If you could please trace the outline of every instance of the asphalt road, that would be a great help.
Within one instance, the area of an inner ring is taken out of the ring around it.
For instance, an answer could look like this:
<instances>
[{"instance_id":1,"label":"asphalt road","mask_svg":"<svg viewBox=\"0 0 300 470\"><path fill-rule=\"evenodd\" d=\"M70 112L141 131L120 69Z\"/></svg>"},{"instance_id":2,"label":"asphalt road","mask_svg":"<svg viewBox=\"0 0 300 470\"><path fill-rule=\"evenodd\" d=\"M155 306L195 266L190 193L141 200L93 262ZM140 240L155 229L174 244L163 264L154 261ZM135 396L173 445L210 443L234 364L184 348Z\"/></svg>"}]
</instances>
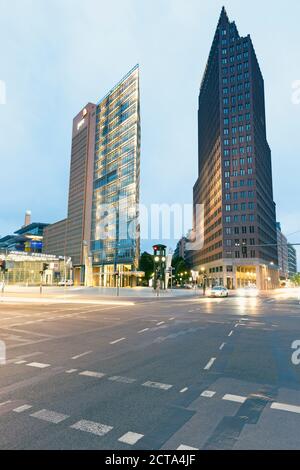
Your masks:
<instances>
[{"instance_id":1,"label":"asphalt road","mask_svg":"<svg viewBox=\"0 0 300 470\"><path fill-rule=\"evenodd\" d=\"M0 366L0 449L179 449L300 449L300 366L292 363L292 343L300 338L300 306L298 300L267 297L260 299L202 299L190 296L185 298L136 300L134 305L106 306L75 304L0 304L0 340L5 342L7 350L7 363Z\"/></svg>"}]
</instances>

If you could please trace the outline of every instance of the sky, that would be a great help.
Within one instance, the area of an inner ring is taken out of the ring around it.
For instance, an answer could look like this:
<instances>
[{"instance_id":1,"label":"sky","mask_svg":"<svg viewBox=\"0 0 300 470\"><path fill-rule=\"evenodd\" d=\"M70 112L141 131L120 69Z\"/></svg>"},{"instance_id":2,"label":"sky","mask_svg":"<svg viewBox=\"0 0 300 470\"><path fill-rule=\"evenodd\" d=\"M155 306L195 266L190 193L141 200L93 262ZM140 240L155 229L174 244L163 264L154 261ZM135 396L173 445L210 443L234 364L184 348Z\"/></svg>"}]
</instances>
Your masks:
<instances>
[{"instance_id":1,"label":"sky","mask_svg":"<svg viewBox=\"0 0 300 470\"><path fill-rule=\"evenodd\" d=\"M251 35L265 81L268 140L272 150L274 196L277 206L277 217L290 241L295 243L300 242L300 137L300 105L293 102L293 83L300 80L300 0L289 0L284 4L278 0L254 0L246 5L242 0L109 0L0 0L0 84L5 82L6 96L5 104L0 100L0 163L1 185L0 212L0 235L11 233L23 224L25 209L31 209L33 220L52 223L66 216L71 140L72 119L87 102L98 102L136 63L140 63L142 145L141 164L141 203L192 203L192 186L197 178L197 110L199 88L223 3L231 20L235 20L241 36Z\"/></svg>"}]
</instances>

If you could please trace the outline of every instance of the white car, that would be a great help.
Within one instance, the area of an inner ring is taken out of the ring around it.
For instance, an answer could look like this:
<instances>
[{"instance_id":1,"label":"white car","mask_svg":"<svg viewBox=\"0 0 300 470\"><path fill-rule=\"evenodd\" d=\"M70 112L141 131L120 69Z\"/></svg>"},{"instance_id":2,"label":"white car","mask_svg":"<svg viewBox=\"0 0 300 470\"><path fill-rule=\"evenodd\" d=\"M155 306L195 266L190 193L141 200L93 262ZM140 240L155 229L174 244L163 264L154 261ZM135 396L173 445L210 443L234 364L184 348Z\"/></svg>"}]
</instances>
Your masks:
<instances>
[{"instance_id":1,"label":"white car","mask_svg":"<svg viewBox=\"0 0 300 470\"><path fill-rule=\"evenodd\" d=\"M212 297L227 297L229 296L229 292L228 289L222 286L216 286L207 290L207 296Z\"/></svg>"},{"instance_id":2,"label":"white car","mask_svg":"<svg viewBox=\"0 0 300 470\"><path fill-rule=\"evenodd\" d=\"M239 288L237 291L237 295L240 297L256 297L259 295L259 291L256 286L247 286L243 288Z\"/></svg>"},{"instance_id":3,"label":"white car","mask_svg":"<svg viewBox=\"0 0 300 470\"><path fill-rule=\"evenodd\" d=\"M69 280L64 281L66 280L63 280L59 281L58 286L73 286L73 281L69 279Z\"/></svg>"}]
</instances>

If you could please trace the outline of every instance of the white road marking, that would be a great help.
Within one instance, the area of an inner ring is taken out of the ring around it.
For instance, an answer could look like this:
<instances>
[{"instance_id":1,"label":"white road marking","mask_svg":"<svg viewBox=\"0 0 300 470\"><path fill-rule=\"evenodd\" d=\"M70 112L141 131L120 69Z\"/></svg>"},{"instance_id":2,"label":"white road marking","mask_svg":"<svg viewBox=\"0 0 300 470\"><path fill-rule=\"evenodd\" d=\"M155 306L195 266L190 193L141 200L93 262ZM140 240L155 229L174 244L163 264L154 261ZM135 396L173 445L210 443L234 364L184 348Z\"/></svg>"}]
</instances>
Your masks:
<instances>
[{"instance_id":1,"label":"white road marking","mask_svg":"<svg viewBox=\"0 0 300 470\"><path fill-rule=\"evenodd\" d=\"M11 400L7 400L7 401L0 403L0 406L3 406L9 403L11 403Z\"/></svg>"},{"instance_id":2,"label":"white road marking","mask_svg":"<svg viewBox=\"0 0 300 470\"><path fill-rule=\"evenodd\" d=\"M113 345L122 341L126 339L125 337L121 338L120 338L109 343L112 345Z\"/></svg>"},{"instance_id":3,"label":"white road marking","mask_svg":"<svg viewBox=\"0 0 300 470\"><path fill-rule=\"evenodd\" d=\"M158 382L147 381L141 385L152 388L156 388L164 390L167 390L173 387L172 385L160 383Z\"/></svg>"},{"instance_id":4,"label":"white road marking","mask_svg":"<svg viewBox=\"0 0 300 470\"><path fill-rule=\"evenodd\" d=\"M50 364L39 363L37 362L33 362L31 363L26 364L26 365L31 367L42 368L40 369L50 367Z\"/></svg>"},{"instance_id":5,"label":"white road marking","mask_svg":"<svg viewBox=\"0 0 300 470\"><path fill-rule=\"evenodd\" d=\"M216 358L211 358L210 360L204 368L204 370L209 370L212 366L216 360Z\"/></svg>"},{"instance_id":6,"label":"white road marking","mask_svg":"<svg viewBox=\"0 0 300 470\"><path fill-rule=\"evenodd\" d=\"M228 335L228 337L232 336L233 332L233 329Z\"/></svg>"},{"instance_id":7,"label":"white road marking","mask_svg":"<svg viewBox=\"0 0 300 470\"><path fill-rule=\"evenodd\" d=\"M12 410L15 411L13 412L20 413L32 408L32 405L29 405L25 404L23 405L18 407Z\"/></svg>"},{"instance_id":8,"label":"white road marking","mask_svg":"<svg viewBox=\"0 0 300 470\"><path fill-rule=\"evenodd\" d=\"M72 357L73 361L74 360L89 354L93 352L91 351L87 351L85 352Z\"/></svg>"},{"instance_id":9,"label":"white road marking","mask_svg":"<svg viewBox=\"0 0 300 470\"><path fill-rule=\"evenodd\" d=\"M300 406L289 405L287 404L274 402L273 404L272 402L271 408L273 409L290 412L300 414Z\"/></svg>"},{"instance_id":10,"label":"white road marking","mask_svg":"<svg viewBox=\"0 0 300 470\"><path fill-rule=\"evenodd\" d=\"M111 376L113 377L109 377L108 380L123 383L132 383L136 381L136 379L120 376Z\"/></svg>"},{"instance_id":11,"label":"white road marking","mask_svg":"<svg viewBox=\"0 0 300 470\"><path fill-rule=\"evenodd\" d=\"M219 349L220 350L222 350L226 344L227 343L222 343L222 344Z\"/></svg>"},{"instance_id":12,"label":"white road marking","mask_svg":"<svg viewBox=\"0 0 300 470\"><path fill-rule=\"evenodd\" d=\"M169 321L175 320L175 317L171 317L170 319L169 317Z\"/></svg>"},{"instance_id":13,"label":"white road marking","mask_svg":"<svg viewBox=\"0 0 300 470\"><path fill-rule=\"evenodd\" d=\"M228 401L230 401L240 403L244 403L247 399L247 397L240 396L236 395L227 394L225 395L224 395L222 399Z\"/></svg>"},{"instance_id":14,"label":"white road marking","mask_svg":"<svg viewBox=\"0 0 300 470\"><path fill-rule=\"evenodd\" d=\"M143 329L139 331L138 332L138 333L142 333L148 331L149 329L150 328L146 328L144 329Z\"/></svg>"},{"instance_id":15,"label":"white road marking","mask_svg":"<svg viewBox=\"0 0 300 470\"><path fill-rule=\"evenodd\" d=\"M165 321L160 321L162 322L157 323L157 327L158 326L165 324Z\"/></svg>"},{"instance_id":16,"label":"white road marking","mask_svg":"<svg viewBox=\"0 0 300 470\"><path fill-rule=\"evenodd\" d=\"M128 432L122 436L117 440L120 442L125 443L131 445L133 445L137 443L140 439L144 437L144 436L145 435L132 432Z\"/></svg>"},{"instance_id":17,"label":"white road marking","mask_svg":"<svg viewBox=\"0 0 300 470\"><path fill-rule=\"evenodd\" d=\"M81 430L82 431L91 433L99 436L103 436L113 429L113 427L112 426L108 426L103 424L91 421L85 420L81 420L71 426L70 427L77 430Z\"/></svg>"},{"instance_id":18,"label":"white road marking","mask_svg":"<svg viewBox=\"0 0 300 470\"><path fill-rule=\"evenodd\" d=\"M239 324L240 323L235 324L235 328L236 328L240 325Z\"/></svg>"},{"instance_id":19,"label":"white road marking","mask_svg":"<svg viewBox=\"0 0 300 470\"><path fill-rule=\"evenodd\" d=\"M205 391L201 394L202 397L211 398L216 394L216 392L207 390Z\"/></svg>"},{"instance_id":20,"label":"white road marking","mask_svg":"<svg viewBox=\"0 0 300 470\"><path fill-rule=\"evenodd\" d=\"M27 361L25 360L20 360L13 363L16 364L18 365L27 363Z\"/></svg>"},{"instance_id":21,"label":"white road marking","mask_svg":"<svg viewBox=\"0 0 300 470\"><path fill-rule=\"evenodd\" d=\"M79 375L88 376L90 377L101 378L106 375L104 373L89 371L84 371L80 373L79 374Z\"/></svg>"},{"instance_id":22,"label":"white road marking","mask_svg":"<svg viewBox=\"0 0 300 470\"><path fill-rule=\"evenodd\" d=\"M181 391L180 389L180 393L185 393L188 389L188 387L183 388Z\"/></svg>"},{"instance_id":23,"label":"white road marking","mask_svg":"<svg viewBox=\"0 0 300 470\"><path fill-rule=\"evenodd\" d=\"M31 416L35 418L50 422L57 424L69 418L69 415L67 415L49 410L45 409L42 409L30 415Z\"/></svg>"},{"instance_id":24,"label":"white road marking","mask_svg":"<svg viewBox=\"0 0 300 470\"><path fill-rule=\"evenodd\" d=\"M73 373L78 371L78 369L71 369L64 371L69 374Z\"/></svg>"},{"instance_id":25,"label":"white road marking","mask_svg":"<svg viewBox=\"0 0 300 470\"><path fill-rule=\"evenodd\" d=\"M198 450L200 449L184 445L180 445L177 449L178 450Z\"/></svg>"}]
</instances>

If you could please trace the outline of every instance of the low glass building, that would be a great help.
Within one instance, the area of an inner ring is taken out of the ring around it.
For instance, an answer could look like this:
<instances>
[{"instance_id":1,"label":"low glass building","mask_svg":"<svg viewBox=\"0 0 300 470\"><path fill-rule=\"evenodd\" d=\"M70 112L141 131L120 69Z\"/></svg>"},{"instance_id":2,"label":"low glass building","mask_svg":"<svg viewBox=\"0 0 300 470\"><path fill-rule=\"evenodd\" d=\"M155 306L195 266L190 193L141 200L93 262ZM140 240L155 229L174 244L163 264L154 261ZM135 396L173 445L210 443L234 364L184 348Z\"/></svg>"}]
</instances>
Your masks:
<instances>
[{"instance_id":1,"label":"low glass building","mask_svg":"<svg viewBox=\"0 0 300 470\"><path fill-rule=\"evenodd\" d=\"M34 253L7 251L0 251L0 261L5 261L7 272L0 274L0 282L4 282L8 285L13 284L28 285L38 285L42 282L45 285L57 285L59 281L65 278L70 279L72 274L70 265L66 263L64 258L50 255ZM43 273L41 277L41 270Z\"/></svg>"}]
</instances>

